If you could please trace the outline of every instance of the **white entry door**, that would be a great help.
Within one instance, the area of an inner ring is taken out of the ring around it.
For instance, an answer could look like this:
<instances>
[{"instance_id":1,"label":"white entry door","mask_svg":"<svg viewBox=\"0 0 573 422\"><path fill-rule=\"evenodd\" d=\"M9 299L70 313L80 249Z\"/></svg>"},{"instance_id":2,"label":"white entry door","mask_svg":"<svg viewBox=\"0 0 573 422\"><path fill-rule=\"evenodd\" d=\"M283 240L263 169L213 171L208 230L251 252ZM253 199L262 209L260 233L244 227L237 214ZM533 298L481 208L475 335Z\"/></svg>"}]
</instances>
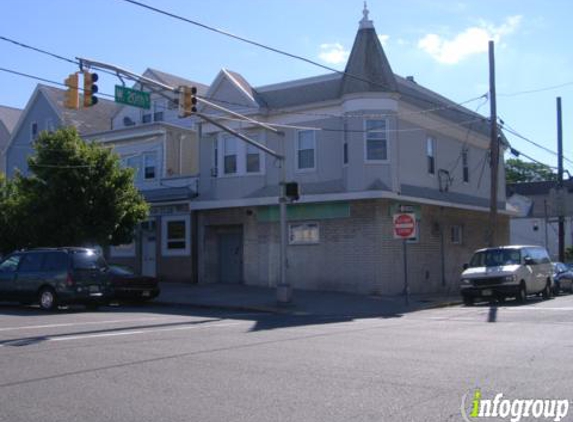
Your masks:
<instances>
[{"instance_id":1,"label":"white entry door","mask_svg":"<svg viewBox=\"0 0 573 422\"><path fill-rule=\"evenodd\" d=\"M149 276L156 277L156 236L155 232L142 232L142 275Z\"/></svg>"}]
</instances>

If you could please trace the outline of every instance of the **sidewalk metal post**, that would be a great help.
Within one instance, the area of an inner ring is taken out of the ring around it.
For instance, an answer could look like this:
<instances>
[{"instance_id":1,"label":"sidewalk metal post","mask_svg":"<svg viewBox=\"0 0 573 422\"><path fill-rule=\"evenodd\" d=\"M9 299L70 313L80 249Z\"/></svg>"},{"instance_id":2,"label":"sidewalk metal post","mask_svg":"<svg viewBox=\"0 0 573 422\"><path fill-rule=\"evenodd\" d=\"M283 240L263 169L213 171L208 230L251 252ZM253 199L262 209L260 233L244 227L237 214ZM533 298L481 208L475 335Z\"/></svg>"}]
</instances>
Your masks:
<instances>
[{"instance_id":1,"label":"sidewalk metal post","mask_svg":"<svg viewBox=\"0 0 573 422\"><path fill-rule=\"evenodd\" d=\"M291 302L292 298L292 289L287 279L287 267L288 263L287 256L287 207L286 184L286 160L284 144L284 136L282 139L282 156L279 160L280 166L280 194L279 198L280 238L280 275L279 282L277 286L277 302L285 304Z\"/></svg>"},{"instance_id":2,"label":"sidewalk metal post","mask_svg":"<svg viewBox=\"0 0 573 422\"><path fill-rule=\"evenodd\" d=\"M405 237L403 240L403 251L404 273L404 287L405 301L406 305L409 305L409 289L408 276L407 255L407 240Z\"/></svg>"}]
</instances>

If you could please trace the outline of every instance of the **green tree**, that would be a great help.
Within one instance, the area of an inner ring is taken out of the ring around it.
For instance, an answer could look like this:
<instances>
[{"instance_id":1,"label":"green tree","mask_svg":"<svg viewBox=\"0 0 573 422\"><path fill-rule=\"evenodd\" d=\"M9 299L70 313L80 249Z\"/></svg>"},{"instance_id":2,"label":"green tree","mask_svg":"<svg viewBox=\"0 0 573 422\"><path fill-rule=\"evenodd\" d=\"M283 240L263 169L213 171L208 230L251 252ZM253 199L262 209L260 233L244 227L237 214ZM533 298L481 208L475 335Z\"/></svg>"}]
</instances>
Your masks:
<instances>
[{"instance_id":1,"label":"green tree","mask_svg":"<svg viewBox=\"0 0 573 422\"><path fill-rule=\"evenodd\" d=\"M536 163L525 162L519 159L513 158L507 160L505 164L506 178L507 183L533 182L542 181L553 181L557 180L557 174L547 165Z\"/></svg>"},{"instance_id":2,"label":"green tree","mask_svg":"<svg viewBox=\"0 0 573 422\"><path fill-rule=\"evenodd\" d=\"M8 190L13 194L6 196L12 199L12 211L21 215L8 215L8 225L20 219L22 224L13 224L17 230L16 247L43 246L70 246L90 244L104 246L131 242L137 224L148 217L148 205L135 187L133 170L121 168L118 155L99 143L85 143L74 128L64 128L52 133L43 132L34 144L35 154L28 159L30 177L17 176Z\"/></svg>"}]
</instances>

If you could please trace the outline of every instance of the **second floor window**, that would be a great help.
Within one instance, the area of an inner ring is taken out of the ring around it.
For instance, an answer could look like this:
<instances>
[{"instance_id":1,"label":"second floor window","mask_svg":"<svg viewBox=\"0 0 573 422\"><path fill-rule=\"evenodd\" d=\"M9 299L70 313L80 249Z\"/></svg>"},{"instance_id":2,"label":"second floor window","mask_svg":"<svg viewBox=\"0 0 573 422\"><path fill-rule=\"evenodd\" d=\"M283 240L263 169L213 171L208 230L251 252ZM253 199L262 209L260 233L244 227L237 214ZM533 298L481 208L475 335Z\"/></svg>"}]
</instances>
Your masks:
<instances>
[{"instance_id":1,"label":"second floor window","mask_svg":"<svg viewBox=\"0 0 573 422\"><path fill-rule=\"evenodd\" d=\"M435 173L435 156L436 142L434 138L428 136L427 141L427 170L429 174L434 175Z\"/></svg>"},{"instance_id":2,"label":"second floor window","mask_svg":"<svg viewBox=\"0 0 573 422\"><path fill-rule=\"evenodd\" d=\"M469 166L468 151L469 150L465 149L462 152L462 156L463 176L463 181L466 183L470 182L469 181Z\"/></svg>"},{"instance_id":3,"label":"second floor window","mask_svg":"<svg viewBox=\"0 0 573 422\"><path fill-rule=\"evenodd\" d=\"M157 157L155 153L145 154L143 157L144 166L144 170L143 174L144 176L144 180L151 180L156 178Z\"/></svg>"},{"instance_id":4,"label":"second floor window","mask_svg":"<svg viewBox=\"0 0 573 422\"><path fill-rule=\"evenodd\" d=\"M261 171L260 164L260 150L256 147L250 144L246 144L246 173L258 173Z\"/></svg>"},{"instance_id":5,"label":"second floor window","mask_svg":"<svg viewBox=\"0 0 573 422\"><path fill-rule=\"evenodd\" d=\"M315 132L311 130L302 130L297 132L296 147L296 165L297 170L314 170L316 165L315 160L316 145L315 142Z\"/></svg>"},{"instance_id":6,"label":"second floor window","mask_svg":"<svg viewBox=\"0 0 573 422\"><path fill-rule=\"evenodd\" d=\"M388 160L388 151L387 128L387 122L384 118L380 120L366 120L366 161L384 161Z\"/></svg>"},{"instance_id":7,"label":"second floor window","mask_svg":"<svg viewBox=\"0 0 573 422\"><path fill-rule=\"evenodd\" d=\"M141 161L140 156L132 156L128 158L125 161L126 166L131 168L134 169L134 179L136 182L139 178L139 172L141 164L140 165Z\"/></svg>"},{"instance_id":8,"label":"second floor window","mask_svg":"<svg viewBox=\"0 0 573 422\"><path fill-rule=\"evenodd\" d=\"M237 173L237 140L231 137L227 137L223 139L224 147L223 151L224 157L224 174L233 174Z\"/></svg>"}]
</instances>

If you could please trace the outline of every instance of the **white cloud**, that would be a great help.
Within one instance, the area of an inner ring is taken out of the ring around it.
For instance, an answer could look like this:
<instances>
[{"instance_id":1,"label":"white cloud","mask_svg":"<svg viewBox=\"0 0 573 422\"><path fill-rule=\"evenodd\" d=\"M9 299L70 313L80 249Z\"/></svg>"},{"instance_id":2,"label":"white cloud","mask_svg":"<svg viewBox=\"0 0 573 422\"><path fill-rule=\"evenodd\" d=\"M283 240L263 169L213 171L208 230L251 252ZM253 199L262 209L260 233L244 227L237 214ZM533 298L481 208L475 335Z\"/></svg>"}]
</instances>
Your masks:
<instances>
[{"instance_id":1,"label":"white cloud","mask_svg":"<svg viewBox=\"0 0 573 422\"><path fill-rule=\"evenodd\" d=\"M436 34L428 34L418 41L418 48L428 53L436 60L441 63L448 64L455 64L472 55L483 53L488 51L488 41L492 40L497 43L500 42L501 38L516 31L521 22L522 15L508 17L504 23L497 27L490 23L484 21L480 22L479 26L471 27L456 35L451 39L446 39Z\"/></svg>"},{"instance_id":2,"label":"white cloud","mask_svg":"<svg viewBox=\"0 0 573 422\"><path fill-rule=\"evenodd\" d=\"M389 35L384 34L382 35L378 35L379 40L383 46L386 46L388 41L390 37Z\"/></svg>"},{"instance_id":3,"label":"white cloud","mask_svg":"<svg viewBox=\"0 0 573 422\"><path fill-rule=\"evenodd\" d=\"M324 44L320 45L320 49L319 58L325 62L331 64L338 64L345 63L349 55L349 51L345 50L343 46L339 43L334 43L330 44Z\"/></svg>"}]
</instances>

